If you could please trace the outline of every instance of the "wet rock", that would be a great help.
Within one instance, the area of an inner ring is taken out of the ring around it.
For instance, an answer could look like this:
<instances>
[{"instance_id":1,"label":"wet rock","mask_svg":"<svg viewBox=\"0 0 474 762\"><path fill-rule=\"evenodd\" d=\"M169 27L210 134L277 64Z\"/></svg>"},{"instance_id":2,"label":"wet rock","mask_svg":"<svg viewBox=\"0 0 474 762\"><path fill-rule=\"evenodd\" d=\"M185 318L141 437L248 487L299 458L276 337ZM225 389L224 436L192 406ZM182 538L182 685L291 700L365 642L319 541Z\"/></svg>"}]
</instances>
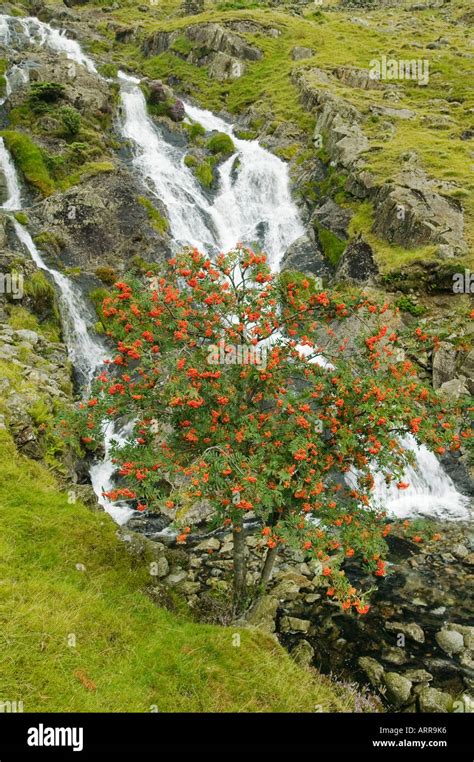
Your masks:
<instances>
[{"instance_id":1,"label":"wet rock","mask_svg":"<svg viewBox=\"0 0 474 762\"><path fill-rule=\"evenodd\" d=\"M402 665L407 663L408 659L405 651L401 648L384 648L382 651L382 658L386 661L392 664L398 665Z\"/></svg>"},{"instance_id":2,"label":"wet rock","mask_svg":"<svg viewBox=\"0 0 474 762\"><path fill-rule=\"evenodd\" d=\"M291 650L290 654L294 661L302 667L305 668L309 668L314 658L315 652L313 648L309 642L303 639L298 641L297 645Z\"/></svg>"},{"instance_id":3,"label":"wet rock","mask_svg":"<svg viewBox=\"0 0 474 762\"><path fill-rule=\"evenodd\" d=\"M365 656L358 659L358 663L362 670L364 671L372 685L378 687L383 683L384 669L382 665L374 659L370 657Z\"/></svg>"},{"instance_id":4,"label":"wet rock","mask_svg":"<svg viewBox=\"0 0 474 762\"><path fill-rule=\"evenodd\" d=\"M385 627L389 632L401 633L411 640L418 643L424 643L425 639L424 633L421 627L415 623L387 622Z\"/></svg>"},{"instance_id":5,"label":"wet rock","mask_svg":"<svg viewBox=\"0 0 474 762\"><path fill-rule=\"evenodd\" d=\"M285 616L281 618L280 628L282 632L293 632L291 633L300 632L307 633L309 629L311 624L309 620L306 620L295 617Z\"/></svg>"},{"instance_id":6,"label":"wet rock","mask_svg":"<svg viewBox=\"0 0 474 762\"><path fill-rule=\"evenodd\" d=\"M410 697L412 686L412 681L396 672L390 672L385 674L385 683L387 690L387 694L391 701L398 706L401 706L407 703Z\"/></svg>"},{"instance_id":7,"label":"wet rock","mask_svg":"<svg viewBox=\"0 0 474 762\"><path fill-rule=\"evenodd\" d=\"M171 105L168 112L169 116L173 122L180 122L184 120L185 116L185 108L183 103L180 99L176 99Z\"/></svg>"},{"instance_id":8,"label":"wet rock","mask_svg":"<svg viewBox=\"0 0 474 762\"><path fill-rule=\"evenodd\" d=\"M447 630L442 630L436 634L435 637L436 641L441 649L450 656L460 653L464 647L464 642L463 635L459 632Z\"/></svg>"},{"instance_id":9,"label":"wet rock","mask_svg":"<svg viewBox=\"0 0 474 762\"><path fill-rule=\"evenodd\" d=\"M452 699L450 695L446 693L430 687L423 687L419 693L418 698L420 712L425 713L446 713L452 708Z\"/></svg>"}]
</instances>

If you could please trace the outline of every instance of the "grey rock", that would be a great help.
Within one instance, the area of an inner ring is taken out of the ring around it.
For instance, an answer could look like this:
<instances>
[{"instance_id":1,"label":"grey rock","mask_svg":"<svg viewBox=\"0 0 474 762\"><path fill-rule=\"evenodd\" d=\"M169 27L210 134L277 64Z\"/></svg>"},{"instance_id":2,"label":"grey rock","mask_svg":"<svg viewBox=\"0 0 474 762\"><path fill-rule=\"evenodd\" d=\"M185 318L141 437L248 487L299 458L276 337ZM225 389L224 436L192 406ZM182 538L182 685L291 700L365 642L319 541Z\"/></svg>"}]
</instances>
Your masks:
<instances>
[{"instance_id":1,"label":"grey rock","mask_svg":"<svg viewBox=\"0 0 474 762\"><path fill-rule=\"evenodd\" d=\"M268 633L275 633L275 619L278 606L278 600L273 596L269 595L265 595L259 598L247 615L246 620L248 623L261 630Z\"/></svg>"},{"instance_id":2,"label":"grey rock","mask_svg":"<svg viewBox=\"0 0 474 762\"><path fill-rule=\"evenodd\" d=\"M372 248L360 235L349 243L340 260L336 272L336 280L347 280L362 283L371 281L377 276L379 271L374 256Z\"/></svg>"},{"instance_id":3,"label":"grey rock","mask_svg":"<svg viewBox=\"0 0 474 762\"><path fill-rule=\"evenodd\" d=\"M302 667L305 668L309 668L313 660L315 652L313 647L311 645L307 640L301 639L303 640L298 641L297 645L291 650L290 654L294 661Z\"/></svg>"},{"instance_id":4,"label":"grey rock","mask_svg":"<svg viewBox=\"0 0 474 762\"><path fill-rule=\"evenodd\" d=\"M281 618L281 632L300 632L307 633L309 630L311 624L309 620L306 620L294 617L286 616Z\"/></svg>"},{"instance_id":5,"label":"grey rock","mask_svg":"<svg viewBox=\"0 0 474 762\"><path fill-rule=\"evenodd\" d=\"M402 633L408 638L418 643L424 643L425 639L424 633L422 629L417 623L413 623L387 622L385 627L389 632Z\"/></svg>"},{"instance_id":6,"label":"grey rock","mask_svg":"<svg viewBox=\"0 0 474 762\"><path fill-rule=\"evenodd\" d=\"M432 681L433 677L430 673L423 669L413 669L411 670L407 670L402 674L413 683L423 683Z\"/></svg>"},{"instance_id":7,"label":"grey rock","mask_svg":"<svg viewBox=\"0 0 474 762\"><path fill-rule=\"evenodd\" d=\"M410 697L412 686L412 681L396 672L390 672L385 674L385 683L387 690L387 696L392 702L398 706L401 706L407 703Z\"/></svg>"},{"instance_id":8,"label":"grey rock","mask_svg":"<svg viewBox=\"0 0 474 762\"><path fill-rule=\"evenodd\" d=\"M420 691L418 699L419 703L420 712L425 713L445 713L449 711L452 705L452 697L446 693L430 687L425 687Z\"/></svg>"},{"instance_id":9,"label":"grey rock","mask_svg":"<svg viewBox=\"0 0 474 762\"><path fill-rule=\"evenodd\" d=\"M461 633L451 630L443 630L435 634L436 641L441 649L450 656L460 653L464 647L464 641L463 636Z\"/></svg>"},{"instance_id":10,"label":"grey rock","mask_svg":"<svg viewBox=\"0 0 474 762\"><path fill-rule=\"evenodd\" d=\"M378 686L382 685L384 673L384 667L371 657L363 656L358 659L358 664L365 673L373 686Z\"/></svg>"},{"instance_id":11,"label":"grey rock","mask_svg":"<svg viewBox=\"0 0 474 762\"><path fill-rule=\"evenodd\" d=\"M239 78L245 73L245 66L244 62L237 58L222 52L217 52L212 57L209 67L209 76L213 79L224 81L228 80L231 81Z\"/></svg>"}]
</instances>

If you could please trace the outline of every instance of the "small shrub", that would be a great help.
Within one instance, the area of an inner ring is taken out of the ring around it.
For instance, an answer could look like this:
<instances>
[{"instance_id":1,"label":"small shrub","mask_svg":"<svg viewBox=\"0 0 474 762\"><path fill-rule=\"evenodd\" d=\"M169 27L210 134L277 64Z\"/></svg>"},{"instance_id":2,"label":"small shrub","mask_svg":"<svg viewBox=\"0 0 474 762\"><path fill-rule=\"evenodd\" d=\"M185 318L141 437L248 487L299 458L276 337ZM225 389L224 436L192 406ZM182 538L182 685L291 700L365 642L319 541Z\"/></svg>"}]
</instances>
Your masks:
<instances>
[{"instance_id":1,"label":"small shrub","mask_svg":"<svg viewBox=\"0 0 474 762\"><path fill-rule=\"evenodd\" d=\"M95 274L105 285L113 285L117 279L117 275L115 271L112 267L108 266L100 266L95 270Z\"/></svg>"},{"instance_id":2,"label":"small shrub","mask_svg":"<svg viewBox=\"0 0 474 762\"><path fill-rule=\"evenodd\" d=\"M66 135L73 137L79 132L81 125L81 118L80 114L77 110L69 106L65 106L60 109L60 116Z\"/></svg>"}]
</instances>

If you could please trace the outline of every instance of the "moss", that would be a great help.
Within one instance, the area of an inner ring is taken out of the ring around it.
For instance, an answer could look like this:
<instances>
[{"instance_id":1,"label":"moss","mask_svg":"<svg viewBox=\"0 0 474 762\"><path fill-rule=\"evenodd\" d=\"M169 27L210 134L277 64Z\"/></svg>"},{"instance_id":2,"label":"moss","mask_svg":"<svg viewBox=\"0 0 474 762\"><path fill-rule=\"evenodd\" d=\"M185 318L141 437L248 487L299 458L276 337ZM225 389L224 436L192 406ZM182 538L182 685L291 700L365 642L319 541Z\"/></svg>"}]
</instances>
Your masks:
<instances>
[{"instance_id":1,"label":"moss","mask_svg":"<svg viewBox=\"0 0 474 762\"><path fill-rule=\"evenodd\" d=\"M15 220L16 219L20 224L25 226L29 224L29 220L28 216L25 212L19 211L18 211L14 213Z\"/></svg>"},{"instance_id":2,"label":"moss","mask_svg":"<svg viewBox=\"0 0 474 762\"><path fill-rule=\"evenodd\" d=\"M208 189L211 188L214 179L212 166L210 158L200 161L194 156L189 154L185 156L184 163L192 170L196 177L203 186Z\"/></svg>"},{"instance_id":3,"label":"moss","mask_svg":"<svg viewBox=\"0 0 474 762\"><path fill-rule=\"evenodd\" d=\"M235 146L230 136L225 133L217 133L209 138L205 144L207 149L213 154L222 157L231 156L235 151Z\"/></svg>"},{"instance_id":4,"label":"moss","mask_svg":"<svg viewBox=\"0 0 474 762\"><path fill-rule=\"evenodd\" d=\"M179 35L173 42L171 46L171 50L176 53L186 56L193 50L193 45L189 38L185 35Z\"/></svg>"},{"instance_id":5,"label":"moss","mask_svg":"<svg viewBox=\"0 0 474 762\"><path fill-rule=\"evenodd\" d=\"M12 155L18 168L22 173L27 182L44 196L49 196L55 191L55 184L49 173L45 163L43 154L41 150L33 141L30 137L23 133L10 130L4 130L0 134L3 138L8 149Z\"/></svg>"},{"instance_id":6,"label":"moss","mask_svg":"<svg viewBox=\"0 0 474 762\"><path fill-rule=\"evenodd\" d=\"M167 221L154 206L150 200L145 197L141 196L138 199L139 203L146 209L148 217L150 221L152 226L158 233L163 234L167 232L168 228L168 223Z\"/></svg>"},{"instance_id":7,"label":"moss","mask_svg":"<svg viewBox=\"0 0 474 762\"><path fill-rule=\"evenodd\" d=\"M115 170L115 164L111 161L99 161L95 162L89 162L76 170L63 179L58 182L60 189L64 191L73 186L78 184L84 179L93 177L100 174L111 172Z\"/></svg>"},{"instance_id":8,"label":"moss","mask_svg":"<svg viewBox=\"0 0 474 762\"><path fill-rule=\"evenodd\" d=\"M26 294L32 301L37 310L50 309L55 307L56 293L53 285L48 279L42 270L38 270L26 279L24 289Z\"/></svg>"},{"instance_id":9,"label":"moss","mask_svg":"<svg viewBox=\"0 0 474 762\"><path fill-rule=\"evenodd\" d=\"M196 122L186 123L185 122L184 126L188 133L191 142L199 142L199 139L205 136L206 132L204 128L200 123Z\"/></svg>"},{"instance_id":10,"label":"moss","mask_svg":"<svg viewBox=\"0 0 474 762\"><path fill-rule=\"evenodd\" d=\"M341 239L333 233L319 224L315 225L317 233L324 255L329 262L335 267L337 266L344 251L347 245L347 241Z\"/></svg>"},{"instance_id":11,"label":"moss","mask_svg":"<svg viewBox=\"0 0 474 762\"><path fill-rule=\"evenodd\" d=\"M49 253L58 254L60 253L64 246L64 242L60 235L51 231L47 230L34 236L33 239L38 248Z\"/></svg>"}]
</instances>

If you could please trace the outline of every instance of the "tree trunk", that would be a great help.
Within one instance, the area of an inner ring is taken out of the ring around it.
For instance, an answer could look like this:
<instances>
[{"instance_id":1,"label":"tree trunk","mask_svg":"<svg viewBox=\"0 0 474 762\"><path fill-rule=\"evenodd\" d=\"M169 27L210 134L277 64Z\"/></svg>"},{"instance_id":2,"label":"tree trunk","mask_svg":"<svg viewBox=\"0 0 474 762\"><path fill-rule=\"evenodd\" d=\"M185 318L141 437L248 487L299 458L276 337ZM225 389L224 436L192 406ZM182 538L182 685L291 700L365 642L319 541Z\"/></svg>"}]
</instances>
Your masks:
<instances>
[{"instance_id":1,"label":"tree trunk","mask_svg":"<svg viewBox=\"0 0 474 762\"><path fill-rule=\"evenodd\" d=\"M245 535L243 523L243 518L234 523L233 534L233 563L234 567L233 574L233 604L234 614L240 613L244 602L246 586L246 550Z\"/></svg>"},{"instance_id":2,"label":"tree trunk","mask_svg":"<svg viewBox=\"0 0 474 762\"><path fill-rule=\"evenodd\" d=\"M267 584L271 578L272 573L275 561L278 554L278 544L272 548L268 548L266 556L259 583L260 594L263 594L265 590Z\"/></svg>"}]
</instances>

